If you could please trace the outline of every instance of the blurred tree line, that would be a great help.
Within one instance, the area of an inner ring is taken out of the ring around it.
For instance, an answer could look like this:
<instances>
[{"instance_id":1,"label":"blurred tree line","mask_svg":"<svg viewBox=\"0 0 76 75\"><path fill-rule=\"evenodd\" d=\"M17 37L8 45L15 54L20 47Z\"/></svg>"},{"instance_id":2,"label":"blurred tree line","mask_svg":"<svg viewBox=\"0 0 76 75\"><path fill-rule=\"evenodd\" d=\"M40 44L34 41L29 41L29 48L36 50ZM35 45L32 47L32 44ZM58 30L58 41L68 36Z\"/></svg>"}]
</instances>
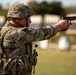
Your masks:
<instances>
[{"instance_id":1,"label":"blurred tree line","mask_svg":"<svg viewBox=\"0 0 76 75\"><path fill-rule=\"evenodd\" d=\"M38 2L34 1L33 2L28 4L36 14L41 14L42 15L49 14L53 14L58 15L62 17L62 16L66 16L66 14L71 13L76 13L76 12L75 9L76 11L76 6L66 6L68 7L63 6L61 2L59 1L60 2L56 1L58 2L55 1L48 3L46 1L40 2L42 3L36 3Z\"/></svg>"},{"instance_id":2,"label":"blurred tree line","mask_svg":"<svg viewBox=\"0 0 76 75\"><path fill-rule=\"evenodd\" d=\"M40 3L34 2L27 4L32 8L33 12L34 10L36 14L41 14L42 15L49 14L53 14L62 16L66 14L66 12L61 3L62 2L54 2L48 3L45 1L44 1Z\"/></svg>"}]
</instances>

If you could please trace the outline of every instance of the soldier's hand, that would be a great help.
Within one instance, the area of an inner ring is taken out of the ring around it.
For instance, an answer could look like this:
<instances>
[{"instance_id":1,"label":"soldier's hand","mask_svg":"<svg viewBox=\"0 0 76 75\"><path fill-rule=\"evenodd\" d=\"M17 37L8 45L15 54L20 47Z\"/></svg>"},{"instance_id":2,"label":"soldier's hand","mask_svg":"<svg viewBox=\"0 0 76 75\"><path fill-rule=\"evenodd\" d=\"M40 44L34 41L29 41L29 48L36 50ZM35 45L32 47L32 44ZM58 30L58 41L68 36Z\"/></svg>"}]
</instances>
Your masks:
<instances>
[{"instance_id":1,"label":"soldier's hand","mask_svg":"<svg viewBox=\"0 0 76 75\"><path fill-rule=\"evenodd\" d=\"M67 30L71 24L70 21L66 20L60 20L56 25L55 23L56 28L57 26L58 32Z\"/></svg>"}]
</instances>

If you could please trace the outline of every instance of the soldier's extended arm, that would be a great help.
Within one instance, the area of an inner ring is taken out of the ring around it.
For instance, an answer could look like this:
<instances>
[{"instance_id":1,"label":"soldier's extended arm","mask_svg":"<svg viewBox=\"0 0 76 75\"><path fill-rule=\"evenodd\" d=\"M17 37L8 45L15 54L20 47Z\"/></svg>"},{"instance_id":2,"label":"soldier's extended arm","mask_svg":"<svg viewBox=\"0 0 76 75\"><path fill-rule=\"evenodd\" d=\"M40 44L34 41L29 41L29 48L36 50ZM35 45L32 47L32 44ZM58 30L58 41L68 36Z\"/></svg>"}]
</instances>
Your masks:
<instances>
[{"instance_id":1,"label":"soldier's extended arm","mask_svg":"<svg viewBox=\"0 0 76 75\"><path fill-rule=\"evenodd\" d=\"M19 30L20 38L21 36L19 43L20 45L26 43L37 41L48 39L56 34L57 32L56 28L54 27L48 26L50 27L43 27L39 29L30 29L26 28L28 29L25 28L25 30L23 29L24 30ZM22 37L21 35L22 33ZM23 35L23 33L24 33L24 34Z\"/></svg>"},{"instance_id":2,"label":"soldier's extended arm","mask_svg":"<svg viewBox=\"0 0 76 75\"><path fill-rule=\"evenodd\" d=\"M69 21L67 20L60 20L58 23L52 26L47 27L43 27L39 29L30 29L26 28L21 30L22 29L18 30L19 32L19 38L21 36L21 38L19 40L20 45L21 44L28 43L36 41L44 40L48 39L52 37L57 33L65 29L68 29L70 25ZM21 35L21 34L22 34L23 35Z\"/></svg>"}]
</instances>

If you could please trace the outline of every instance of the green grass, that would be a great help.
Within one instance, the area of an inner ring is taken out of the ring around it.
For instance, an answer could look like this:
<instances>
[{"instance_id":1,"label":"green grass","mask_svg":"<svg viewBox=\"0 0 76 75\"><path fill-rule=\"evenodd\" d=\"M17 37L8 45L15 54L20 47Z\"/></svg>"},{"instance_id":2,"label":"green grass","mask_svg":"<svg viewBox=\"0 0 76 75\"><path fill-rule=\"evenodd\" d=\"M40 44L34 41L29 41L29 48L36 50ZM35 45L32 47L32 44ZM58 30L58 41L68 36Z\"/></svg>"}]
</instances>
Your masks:
<instances>
[{"instance_id":1,"label":"green grass","mask_svg":"<svg viewBox=\"0 0 76 75\"><path fill-rule=\"evenodd\" d=\"M76 51L62 51L48 50L37 50L39 56L38 57L38 63L35 69L36 69L35 74L33 75L76 75Z\"/></svg>"}]
</instances>

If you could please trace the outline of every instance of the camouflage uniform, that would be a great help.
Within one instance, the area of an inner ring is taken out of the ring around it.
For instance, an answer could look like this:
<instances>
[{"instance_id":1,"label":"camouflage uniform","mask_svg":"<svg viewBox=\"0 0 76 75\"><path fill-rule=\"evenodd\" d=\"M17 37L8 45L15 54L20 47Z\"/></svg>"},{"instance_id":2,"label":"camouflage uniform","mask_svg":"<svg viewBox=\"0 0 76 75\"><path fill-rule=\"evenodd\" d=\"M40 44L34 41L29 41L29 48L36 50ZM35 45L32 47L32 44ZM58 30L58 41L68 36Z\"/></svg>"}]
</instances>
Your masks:
<instances>
[{"instance_id":1,"label":"camouflage uniform","mask_svg":"<svg viewBox=\"0 0 76 75\"><path fill-rule=\"evenodd\" d=\"M32 67L36 65L37 61L37 54L35 50L33 54L32 50L33 52L32 47L32 42L37 41L48 39L53 36L57 33L57 29L56 28L52 26L48 27L43 27L39 29L33 29L25 27L19 28L17 28L12 25L11 25L9 21L7 21L5 25L2 29L1 32L1 37L6 31L5 37L4 35L3 45L5 57L4 59L5 59L3 67L3 73L1 74L6 75L31 75L32 71ZM14 18L16 15L13 15ZM17 16L19 15L20 17L19 13Z\"/></svg>"}]
</instances>

